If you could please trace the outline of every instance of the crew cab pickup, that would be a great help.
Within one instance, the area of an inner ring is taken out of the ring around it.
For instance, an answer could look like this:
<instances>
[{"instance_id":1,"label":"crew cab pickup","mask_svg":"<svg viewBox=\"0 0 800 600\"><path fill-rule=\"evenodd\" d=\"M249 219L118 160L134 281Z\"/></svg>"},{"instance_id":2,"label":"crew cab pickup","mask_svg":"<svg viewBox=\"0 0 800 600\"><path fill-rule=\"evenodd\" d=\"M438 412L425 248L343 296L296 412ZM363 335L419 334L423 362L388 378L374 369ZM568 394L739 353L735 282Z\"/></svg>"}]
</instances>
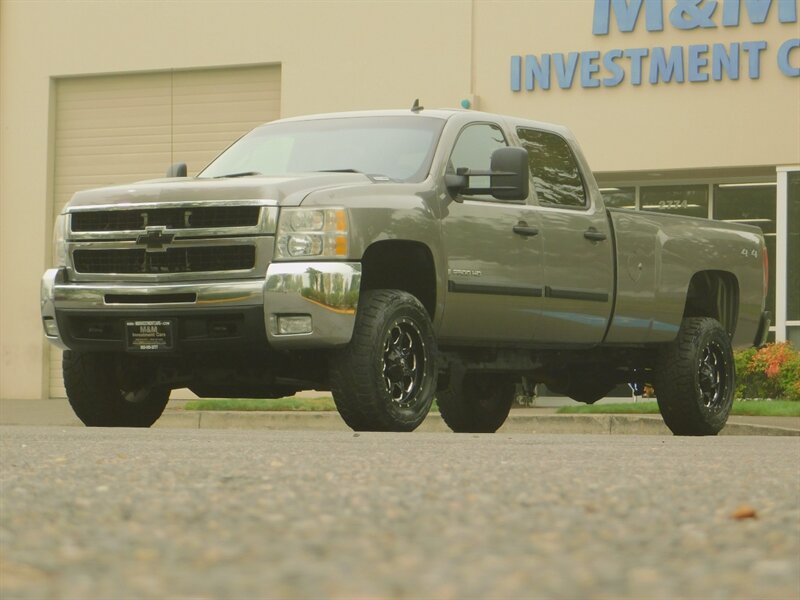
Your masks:
<instances>
[{"instance_id":1,"label":"crew cab pickup","mask_svg":"<svg viewBox=\"0 0 800 600\"><path fill-rule=\"evenodd\" d=\"M653 384L664 421L675 434L714 435L725 425L732 403L735 376L732 348L763 344L770 323L765 309L767 257L763 236L756 227L649 212L607 208L575 137L563 126L472 111L414 109L331 114L285 119L263 125L238 140L195 177L186 177L186 164L172 165L166 178L76 193L55 223L56 267L44 273L40 309L47 339L64 349L63 374L69 400L79 418L88 426L149 426L161 416L172 389L187 387L200 397L277 398L306 389L330 390L343 420L355 430L410 431L423 422L435 396L444 419L455 432L493 432L504 423L516 393L539 382L580 402L594 403L619 383Z\"/></svg>"}]
</instances>

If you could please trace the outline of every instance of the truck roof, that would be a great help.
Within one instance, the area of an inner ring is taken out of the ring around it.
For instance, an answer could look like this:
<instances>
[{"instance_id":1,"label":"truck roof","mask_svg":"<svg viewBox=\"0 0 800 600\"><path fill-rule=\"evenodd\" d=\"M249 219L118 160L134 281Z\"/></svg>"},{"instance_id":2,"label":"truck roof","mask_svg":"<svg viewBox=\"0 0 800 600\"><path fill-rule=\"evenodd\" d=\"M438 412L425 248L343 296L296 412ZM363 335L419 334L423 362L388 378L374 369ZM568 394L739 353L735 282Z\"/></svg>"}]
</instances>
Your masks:
<instances>
[{"instance_id":1,"label":"truck roof","mask_svg":"<svg viewBox=\"0 0 800 600\"><path fill-rule=\"evenodd\" d=\"M511 116L465 109L423 109L415 111L408 109L392 109L351 111L305 115L283 118L269 123L276 123L328 119L370 117L413 117L418 116L448 120L455 117L465 120L498 119L514 125L525 125L545 130L554 131L572 138L572 135L568 128L562 125Z\"/></svg>"}]
</instances>

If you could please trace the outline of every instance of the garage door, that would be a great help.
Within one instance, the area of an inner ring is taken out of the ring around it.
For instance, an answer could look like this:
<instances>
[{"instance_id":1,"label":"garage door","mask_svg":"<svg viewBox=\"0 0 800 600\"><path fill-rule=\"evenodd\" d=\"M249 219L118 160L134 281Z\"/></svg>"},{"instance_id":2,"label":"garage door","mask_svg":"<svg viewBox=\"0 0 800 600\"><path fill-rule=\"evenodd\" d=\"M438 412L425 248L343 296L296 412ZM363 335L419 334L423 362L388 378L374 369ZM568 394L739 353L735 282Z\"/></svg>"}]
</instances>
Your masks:
<instances>
[{"instance_id":1,"label":"garage door","mask_svg":"<svg viewBox=\"0 0 800 600\"><path fill-rule=\"evenodd\" d=\"M187 162L190 175L196 174L222 150L244 133L261 123L280 118L280 66L265 66L182 71L59 79L56 83L53 197L53 214L57 215L75 192L84 189L163 176L171 163ZM52 347L50 363L50 397L65 397L61 368L61 352Z\"/></svg>"}]
</instances>

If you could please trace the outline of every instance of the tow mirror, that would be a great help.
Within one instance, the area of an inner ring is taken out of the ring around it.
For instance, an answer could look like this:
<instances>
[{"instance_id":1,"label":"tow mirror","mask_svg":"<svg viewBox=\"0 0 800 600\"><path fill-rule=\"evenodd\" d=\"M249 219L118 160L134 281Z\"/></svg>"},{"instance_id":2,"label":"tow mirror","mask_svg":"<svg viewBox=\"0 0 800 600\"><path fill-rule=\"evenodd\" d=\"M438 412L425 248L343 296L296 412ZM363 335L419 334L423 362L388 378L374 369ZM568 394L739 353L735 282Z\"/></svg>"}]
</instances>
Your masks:
<instances>
[{"instance_id":1,"label":"tow mirror","mask_svg":"<svg viewBox=\"0 0 800 600\"><path fill-rule=\"evenodd\" d=\"M166 173L166 177L187 177L187 163L176 163L171 165Z\"/></svg>"},{"instance_id":2,"label":"tow mirror","mask_svg":"<svg viewBox=\"0 0 800 600\"><path fill-rule=\"evenodd\" d=\"M496 150L492 153L490 161L490 171L472 170L464 168L458 168L455 174L449 173L445 175L445 185L457 201L461 201L458 195L484 195L488 194L500 200L526 200L529 194L529 174L528 155L526 149L515 147L504 147ZM489 188L483 188L471 187L469 177L485 177L489 176Z\"/></svg>"},{"instance_id":3,"label":"tow mirror","mask_svg":"<svg viewBox=\"0 0 800 600\"><path fill-rule=\"evenodd\" d=\"M527 200L529 193L529 171L528 154L525 149L516 147L504 147L493 151L491 158L491 195L500 200Z\"/></svg>"}]
</instances>

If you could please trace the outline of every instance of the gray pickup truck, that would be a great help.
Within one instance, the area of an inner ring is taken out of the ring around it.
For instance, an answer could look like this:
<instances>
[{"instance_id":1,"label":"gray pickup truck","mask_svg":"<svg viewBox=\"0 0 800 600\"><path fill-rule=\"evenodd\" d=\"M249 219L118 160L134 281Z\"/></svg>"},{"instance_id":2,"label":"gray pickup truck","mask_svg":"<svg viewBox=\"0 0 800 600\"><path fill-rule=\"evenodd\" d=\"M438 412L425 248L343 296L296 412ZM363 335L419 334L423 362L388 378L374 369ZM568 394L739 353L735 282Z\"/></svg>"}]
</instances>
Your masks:
<instances>
[{"instance_id":1,"label":"gray pickup truck","mask_svg":"<svg viewBox=\"0 0 800 600\"><path fill-rule=\"evenodd\" d=\"M607 208L575 138L562 126L472 111L428 110L405 110L332 114L286 119L263 125L236 141L196 177L186 177L186 165L172 165L167 178L76 193L55 224L56 267L45 272L42 284L41 311L46 338L64 349L63 374L69 400L79 418L88 426L151 426L162 414L172 389L187 387L200 397L277 398L307 389L330 390L343 420L355 430L411 431L423 421L436 397L443 418L455 432L493 432L504 423L516 394L539 382L580 402L593 403L620 383L653 384L664 421L676 435L714 435L724 427L732 402L735 376L732 347L762 345L770 324L765 308L767 255L762 233L754 227L679 216Z\"/></svg>"}]
</instances>

